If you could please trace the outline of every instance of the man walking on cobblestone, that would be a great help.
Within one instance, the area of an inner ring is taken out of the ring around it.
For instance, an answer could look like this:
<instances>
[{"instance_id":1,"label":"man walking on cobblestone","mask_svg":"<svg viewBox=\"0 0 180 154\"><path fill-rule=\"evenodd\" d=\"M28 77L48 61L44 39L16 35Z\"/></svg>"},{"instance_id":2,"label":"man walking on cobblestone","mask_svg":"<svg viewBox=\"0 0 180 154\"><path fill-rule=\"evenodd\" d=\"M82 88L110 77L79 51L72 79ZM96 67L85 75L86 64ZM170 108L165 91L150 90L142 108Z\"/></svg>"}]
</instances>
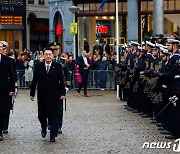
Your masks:
<instances>
[{"instance_id":1,"label":"man walking on cobblestone","mask_svg":"<svg viewBox=\"0 0 180 154\"><path fill-rule=\"evenodd\" d=\"M82 83L79 84L79 87L77 91L77 95L80 96L80 92L82 87L84 88L84 96L87 97L88 97L87 90L88 75L89 71L90 63L87 57L85 56L87 55L85 50L83 51L82 52L82 56L79 57L77 61L78 66L79 65L81 77L82 77Z\"/></svg>"},{"instance_id":2,"label":"man walking on cobblestone","mask_svg":"<svg viewBox=\"0 0 180 154\"><path fill-rule=\"evenodd\" d=\"M34 101L34 100L36 85L38 85L37 88L38 94L37 92L38 106L38 118L41 124L41 129L42 127L41 133L43 138L45 138L47 133L47 119L50 126L50 142L55 142L55 137L57 137L58 129L58 121L60 109L60 105L61 101L65 98L65 92L66 94L65 87L62 73L62 69L60 64L53 62L53 50L50 48L46 48L44 51L44 56L45 62L39 63L35 68L30 94L31 100Z\"/></svg>"},{"instance_id":3,"label":"man walking on cobblestone","mask_svg":"<svg viewBox=\"0 0 180 154\"><path fill-rule=\"evenodd\" d=\"M9 57L2 54L3 50L3 44L4 43L0 42L0 141L4 140L3 139L3 135L2 132L4 128L6 125L6 120L9 114L10 105L9 100L9 96L13 96L14 94L15 87L14 72L12 62L10 58Z\"/></svg>"}]
</instances>

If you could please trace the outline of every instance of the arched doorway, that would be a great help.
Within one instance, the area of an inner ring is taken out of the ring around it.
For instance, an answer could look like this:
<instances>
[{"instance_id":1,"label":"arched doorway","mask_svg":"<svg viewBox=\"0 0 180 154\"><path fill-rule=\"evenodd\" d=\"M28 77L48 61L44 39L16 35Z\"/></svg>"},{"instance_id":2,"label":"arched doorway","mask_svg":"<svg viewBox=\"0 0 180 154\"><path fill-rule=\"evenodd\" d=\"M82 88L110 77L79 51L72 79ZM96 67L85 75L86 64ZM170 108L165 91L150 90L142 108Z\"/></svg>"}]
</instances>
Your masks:
<instances>
[{"instance_id":1,"label":"arched doorway","mask_svg":"<svg viewBox=\"0 0 180 154\"><path fill-rule=\"evenodd\" d=\"M55 35L54 39L55 37L55 42L61 43L59 44L61 45L60 50L61 54L64 50L63 47L63 24L62 17L59 11L58 10L55 14L54 19L54 23Z\"/></svg>"}]
</instances>

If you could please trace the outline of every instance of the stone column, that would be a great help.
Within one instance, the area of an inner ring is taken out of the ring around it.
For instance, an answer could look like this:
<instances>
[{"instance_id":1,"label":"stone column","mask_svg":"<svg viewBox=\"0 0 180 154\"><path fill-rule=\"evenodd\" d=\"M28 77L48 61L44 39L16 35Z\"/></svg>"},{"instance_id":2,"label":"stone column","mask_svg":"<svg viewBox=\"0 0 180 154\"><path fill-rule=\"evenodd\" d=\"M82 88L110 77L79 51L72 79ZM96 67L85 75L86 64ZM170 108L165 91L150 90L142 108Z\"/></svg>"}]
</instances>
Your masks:
<instances>
[{"instance_id":1,"label":"stone column","mask_svg":"<svg viewBox=\"0 0 180 154\"><path fill-rule=\"evenodd\" d=\"M138 0L128 0L127 4L128 2L128 42L131 41L138 41Z\"/></svg>"},{"instance_id":2,"label":"stone column","mask_svg":"<svg viewBox=\"0 0 180 154\"><path fill-rule=\"evenodd\" d=\"M26 30L27 40L27 45L26 43L27 49L30 49L30 24L28 23L25 25L27 26Z\"/></svg>"},{"instance_id":3,"label":"stone column","mask_svg":"<svg viewBox=\"0 0 180 154\"><path fill-rule=\"evenodd\" d=\"M79 18L78 23L79 21L78 26L79 24L78 31L78 39L79 47L78 52L79 50L78 54L81 55L81 54L84 49L84 30L85 26L84 21L85 23L84 19L85 20L84 18Z\"/></svg>"},{"instance_id":4,"label":"stone column","mask_svg":"<svg viewBox=\"0 0 180 154\"><path fill-rule=\"evenodd\" d=\"M164 34L164 1L162 0L153 0L153 33L156 34Z\"/></svg>"}]
</instances>

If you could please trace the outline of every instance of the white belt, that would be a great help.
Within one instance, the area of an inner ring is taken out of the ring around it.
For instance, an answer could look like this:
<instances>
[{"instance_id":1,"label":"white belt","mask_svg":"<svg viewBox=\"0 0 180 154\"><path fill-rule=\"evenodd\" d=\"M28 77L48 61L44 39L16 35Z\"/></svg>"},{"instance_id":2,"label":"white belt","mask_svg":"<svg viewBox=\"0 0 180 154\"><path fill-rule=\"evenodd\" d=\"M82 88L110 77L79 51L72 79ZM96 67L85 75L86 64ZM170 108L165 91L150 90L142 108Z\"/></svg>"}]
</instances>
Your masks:
<instances>
[{"instance_id":1,"label":"white belt","mask_svg":"<svg viewBox=\"0 0 180 154\"><path fill-rule=\"evenodd\" d=\"M167 86L166 85L162 85L162 88L167 88Z\"/></svg>"},{"instance_id":2,"label":"white belt","mask_svg":"<svg viewBox=\"0 0 180 154\"><path fill-rule=\"evenodd\" d=\"M175 75L174 79L175 78L180 78L180 75Z\"/></svg>"},{"instance_id":3,"label":"white belt","mask_svg":"<svg viewBox=\"0 0 180 154\"><path fill-rule=\"evenodd\" d=\"M144 71L141 71L140 74L144 74Z\"/></svg>"}]
</instances>

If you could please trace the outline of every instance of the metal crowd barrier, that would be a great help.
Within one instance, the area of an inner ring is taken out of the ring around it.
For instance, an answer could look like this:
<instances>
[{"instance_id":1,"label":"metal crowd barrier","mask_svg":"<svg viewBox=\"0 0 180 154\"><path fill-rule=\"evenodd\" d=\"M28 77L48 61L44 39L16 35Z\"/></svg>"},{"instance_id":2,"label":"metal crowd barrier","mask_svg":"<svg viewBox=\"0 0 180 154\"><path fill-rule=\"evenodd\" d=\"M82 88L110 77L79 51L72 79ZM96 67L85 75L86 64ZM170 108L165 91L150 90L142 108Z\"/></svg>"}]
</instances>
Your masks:
<instances>
[{"instance_id":1,"label":"metal crowd barrier","mask_svg":"<svg viewBox=\"0 0 180 154\"><path fill-rule=\"evenodd\" d=\"M87 88L90 89L97 89L106 90L104 89L114 90L116 86L115 75L114 76L114 71L110 70L105 70L101 71L97 70L90 70L89 73L88 77L88 81ZM17 70L18 76L18 88L22 89L29 88L31 83L32 82L26 81L25 80L25 71L23 70ZM76 82L76 78L75 71L72 75L71 87L69 88L73 89L77 89L79 85L80 84Z\"/></svg>"},{"instance_id":2,"label":"metal crowd barrier","mask_svg":"<svg viewBox=\"0 0 180 154\"><path fill-rule=\"evenodd\" d=\"M90 89L99 89L103 90L107 89L114 90L116 86L115 76L114 71L110 70L101 70L103 71L95 70L90 70L89 73L88 77L88 81L87 88ZM73 77L72 83L75 90L76 89L77 89L79 85L80 84L76 82L76 76L74 72Z\"/></svg>"},{"instance_id":3,"label":"metal crowd barrier","mask_svg":"<svg viewBox=\"0 0 180 154\"><path fill-rule=\"evenodd\" d=\"M25 81L25 70L17 70L18 83L17 81L18 85L17 83L18 88L23 89L31 87L30 86L30 82L29 81Z\"/></svg>"}]
</instances>

